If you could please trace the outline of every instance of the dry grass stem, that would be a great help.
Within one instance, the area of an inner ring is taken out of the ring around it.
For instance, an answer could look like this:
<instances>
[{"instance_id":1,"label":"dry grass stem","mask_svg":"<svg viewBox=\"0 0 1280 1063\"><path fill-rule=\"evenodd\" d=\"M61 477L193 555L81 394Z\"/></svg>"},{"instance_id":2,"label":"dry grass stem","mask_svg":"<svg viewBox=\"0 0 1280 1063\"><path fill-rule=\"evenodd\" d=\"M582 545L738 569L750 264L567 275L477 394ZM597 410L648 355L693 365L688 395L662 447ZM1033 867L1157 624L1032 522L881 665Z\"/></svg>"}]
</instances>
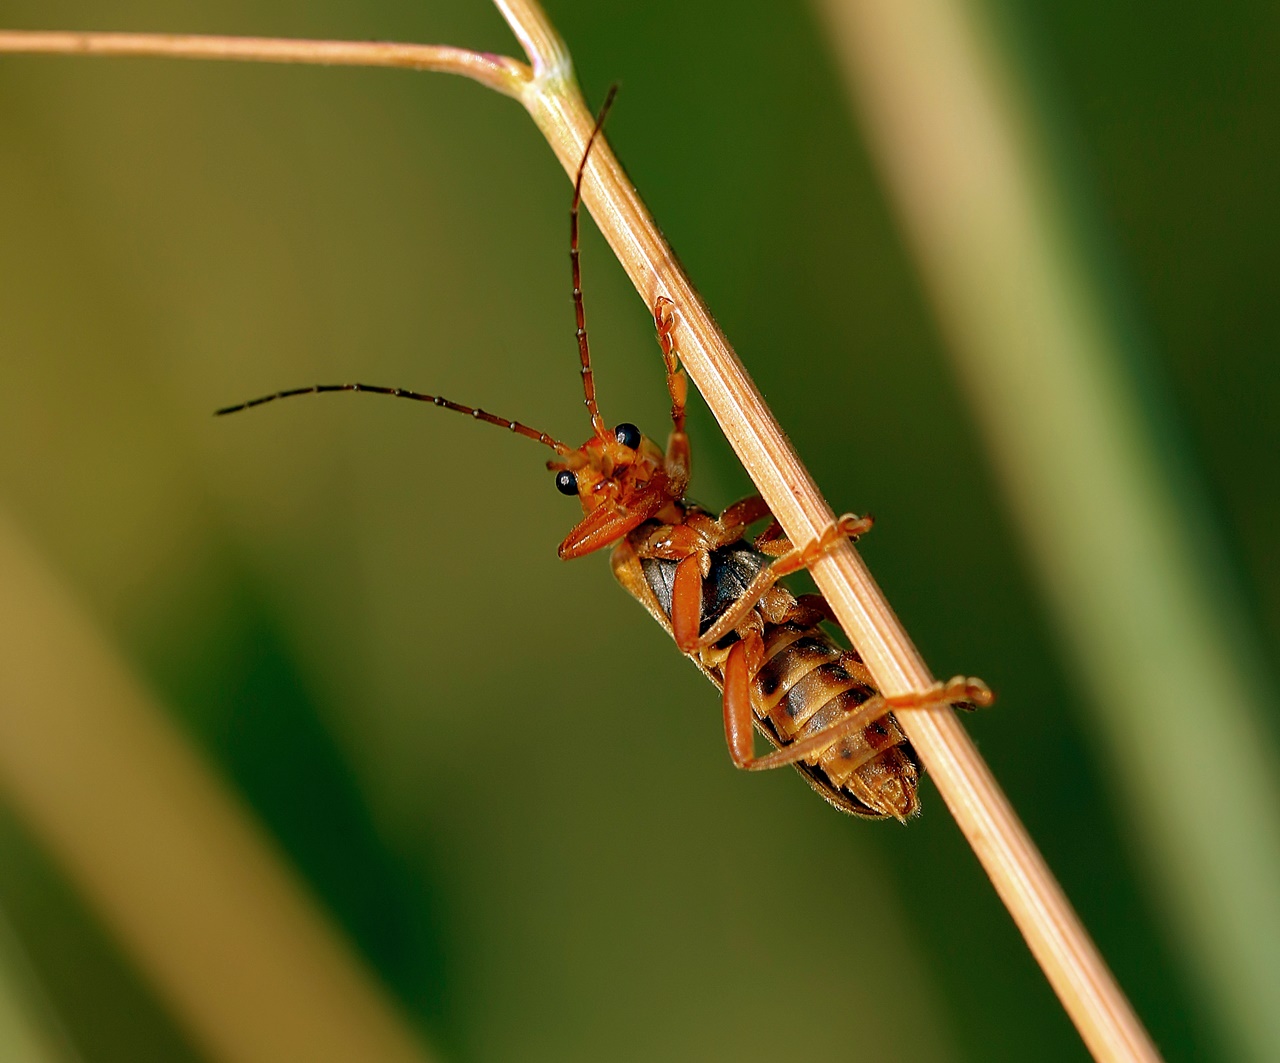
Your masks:
<instances>
[{"instance_id":1,"label":"dry grass stem","mask_svg":"<svg viewBox=\"0 0 1280 1063\"><path fill-rule=\"evenodd\" d=\"M984 762L949 708L900 712L901 724L1091 1052L1101 1061L1155 1061L1158 1053ZM647 306L666 295L679 310L675 335L684 364L755 484L793 542L809 542L833 521L835 516L658 229L605 141L595 147L583 186L583 200ZM516 97L529 112L569 174L577 168L594 121L575 82L565 46L539 6L529 0L495 0L532 60L531 78L521 75L520 64L483 55L465 63L452 49L450 64L429 67L464 74ZM927 690L935 680L857 552L846 542L814 566L814 578L888 697ZM25 35L0 34L0 50L17 50ZM317 44L314 62L331 62L328 44ZM154 38L154 54L164 54L164 38ZM72 35L82 53L87 35ZM297 51L286 61L303 61Z\"/></svg>"}]
</instances>

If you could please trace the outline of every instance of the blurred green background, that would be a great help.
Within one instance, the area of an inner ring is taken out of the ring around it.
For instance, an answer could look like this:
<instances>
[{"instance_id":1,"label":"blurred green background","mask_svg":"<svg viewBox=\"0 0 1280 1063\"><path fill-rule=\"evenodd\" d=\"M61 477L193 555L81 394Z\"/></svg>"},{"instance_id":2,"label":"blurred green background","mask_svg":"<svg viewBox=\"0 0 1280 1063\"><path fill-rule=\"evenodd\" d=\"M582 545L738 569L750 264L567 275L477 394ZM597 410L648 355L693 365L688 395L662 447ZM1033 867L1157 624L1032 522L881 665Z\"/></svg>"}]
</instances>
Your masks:
<instances>
[{"instance_id":1,"label":"blurred green background","mask_svg":"<svg viewBox=\"0 0 1280 1063\"><path fill-rule=\"evenodd\" d=\"M1082 1060L1085 1052L930 785L923 817L904 828L841 818L790 773L744 776L727 759L715 693L610 578L604 557L563 565L554 551L577 509L554 491L540 448L428 408L353 396L308 399L216 422L212 409L282 387L356 379L435 391L575 440L588 433L577 387L566 249L569 183L519 105L457 78L401 72L0 56L0 501L135 670L256 814L426 1039L451 1060L718 1059ZM1054 637L813 11L801 6L553 1L547 9L569 42L589 100L622 82L608 136L662 227L833 505L878 516L864 555L935 671L983 675L1002 700L967 724L1169 1061L1228 1058L1150 890L1071 666ZM1150 338L1255 626L1273 667L1280 647L1280 448L1276 278L1280 11L1256 0L1224 14L1191 4L991 3L1057 121L1052 131L1107 256L1110 289ZM0 808L0 904L13 927L15 980L83 1060L206 1059L18 813ZM440 42L511 54L517 46L486 3L8 3L0 9L5 27L151 30ZM590 224L583 277L604 417L665 434L666 395L648 313ZM751 489L704 407L694 403L695 498L719 507ZM1227 757L1206 726L1204 791Z\"/></svg>"}]
</instances>

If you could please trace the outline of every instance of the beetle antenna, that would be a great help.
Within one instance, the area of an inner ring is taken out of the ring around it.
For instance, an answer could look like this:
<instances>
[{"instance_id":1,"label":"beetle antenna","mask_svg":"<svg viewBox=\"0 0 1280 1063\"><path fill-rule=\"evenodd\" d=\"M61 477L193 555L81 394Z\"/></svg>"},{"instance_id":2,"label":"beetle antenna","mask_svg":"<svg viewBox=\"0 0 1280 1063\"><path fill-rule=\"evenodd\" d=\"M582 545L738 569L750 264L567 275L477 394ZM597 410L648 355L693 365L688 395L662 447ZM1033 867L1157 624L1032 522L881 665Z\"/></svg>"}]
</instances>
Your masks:
<instances>
[{"instance_id":1,"label":"beetle antenna","mask_svg":"<svg viewBox=\"0 0 1280 1063\"><path fill-rule=\"evenodd\" d=\"M278 400L302 395L336 392L362 392L401 398L427 403L472 417L476 420L501 427L550 447L562 456L571 453L572 449L548 435L519 422L499 417L480 409L458 404L444 398L401 388L387 387L358 383L319 385L289 389L216 410L215 416L227 415Z\"/></svg>"},{"instance_id":2,"label":"beetle antenna","mask_svg":"<svg viewBox=\"0 0 1280 1063\"><path fill-rule=\"evenodd\" d=\"M593 429L599 438L608 438L609 434L599 411L596 398L593 372L591 366L582 295L579 256L579 211L582 184L586 166L592 147L603 125L616 94L618 86L615 82L609 89L585 148L576 176L571 207L570 247L573 287L573 293L585 404L589 413Z\"/></svg>"}]
</instances>

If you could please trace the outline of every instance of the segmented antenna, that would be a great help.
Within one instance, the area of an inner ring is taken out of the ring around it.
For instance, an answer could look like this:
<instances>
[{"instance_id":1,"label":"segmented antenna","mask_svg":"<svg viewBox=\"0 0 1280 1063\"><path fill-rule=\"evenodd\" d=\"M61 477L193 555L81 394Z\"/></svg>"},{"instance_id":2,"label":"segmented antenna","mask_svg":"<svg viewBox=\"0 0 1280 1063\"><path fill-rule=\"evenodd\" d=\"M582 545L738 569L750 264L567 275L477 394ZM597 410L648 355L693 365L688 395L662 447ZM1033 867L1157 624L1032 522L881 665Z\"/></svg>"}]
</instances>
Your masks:
<instances>
[{"instance_id":1,"label":"segmented antenna","mask_svg":"<svg viewBox=\"0 0 1280 1063\"><path fill-rule=\"evenodd\" d=\"M586 165L593 145L602 127L619 87L615 84L609 89L585 148L576 176L571 208L571 247L570 252L572 271L573 293L585 404L588 410L594 432L602 439L610 436L597 405L581 289L579 239L579 210L582 183Z\"/></svg>"},{"instance_id":2,"label":"segmented antenna","mask_svg":"<svg viewBox=\"0 0 1280 1063\"><path fill-rule=\"evenodd\" d=\"M468 415L477 420L501 427L550 447L562 456L573 454L573 449L548 435L519 422L498 417L482 410L455 403L444 398L406 389L356 383L293 388L263 396L246 402L216 410L215 416L227 415L278 400L302 395L335 392L362 392L414 400ZM594 432L602 439L611 437L598 410L586 328L580 281L579 250L579 210L583 177L592 146L600 132L617 91L617 84L610 87L587 142L576 176L571 209L571 257L574 300L585 404L589 412ZM551 467L561 467L555 462Z\"/></svg>"},{"instance_id":3,"label":"segmented antenna","mask_svg":"<svg viewBox=\"0 0 1280 1063\"><path fill-rule=\"evenodd\" d=\"M263 396L246 402L216 410L214 416L221 416L245 410L278 400L303 395L336 392L359 392L377 394L423 402L469 416L476 420L504 428L550 447L563 456L571 453L572 449L546 434L517 421L502 418L482 410L455 403L444 398L401 388L386 387L359 383L349 383L294 388Z\"/></svg>"}]
</instances>

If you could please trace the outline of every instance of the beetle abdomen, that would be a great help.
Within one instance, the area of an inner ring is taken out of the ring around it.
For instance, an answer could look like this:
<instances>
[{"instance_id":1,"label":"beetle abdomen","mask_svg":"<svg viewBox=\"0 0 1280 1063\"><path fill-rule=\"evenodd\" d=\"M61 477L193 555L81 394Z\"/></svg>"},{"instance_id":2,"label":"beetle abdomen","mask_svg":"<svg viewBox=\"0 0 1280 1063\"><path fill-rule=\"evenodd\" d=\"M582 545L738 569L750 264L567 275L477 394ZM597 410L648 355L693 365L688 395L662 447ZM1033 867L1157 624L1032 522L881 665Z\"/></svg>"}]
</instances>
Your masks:
<instances>
[{"instance_id":1,"label":"beetle abdomen","mask_svg":"<svg viewBox=\"0 0 1280 1063\"><path fill-rule=\"evenodd\" d=\"M758 727L775 746L783 747L821 731L856 710L877 692L867 668L855 652L838 647L819 626L764 623L765 664L752 680L752 706ZM917 812L918 767L914 754L892 714L885 715L796 766L812 787L834 806L856 815L874 818L889 816L903 819ZM771 558L741 542L712 552L709 575L703 580L700 629L705 630L744 593L754 576L771 563ZM644 577L665 614L670 618L676 562L648 557L641 562ZM724 686L719 667L702 666L717 685ZM720 645L730 644L738 635L731 633Z\"/></svg>"},{"instance_id":2,"label":"beetle abdomen","mask_svg":"<svg viewBox=\"0 0 1280 1063\"><path fill-rule=\"evenodd\" d=\"M780 747L810 736L848 716L877 693L867 669L855 652L839 648L821 628L786 624L765 626L765 663L753 681L753 707L762 730ZM816 789L835 806L862 816L906 818L916 812L919 771L913 752L891 713L840 739L798 767Z\"/></svg>"},{"instance_id":3,"label":"beetle abdomen","mask_svg":"<svg viewBox=\"0 0 1280 1063\"><path fill-rule=\"evenodd\" d=\"M704 631L742 596L756 575L770 563L771 558L743 543L737 543L712 552L710 571L703 581L700 630ZM646 558L640 561L645 578L666 616L670 619L672 607L676 562L664 559Z\"/></svg>"}]
</instances>

